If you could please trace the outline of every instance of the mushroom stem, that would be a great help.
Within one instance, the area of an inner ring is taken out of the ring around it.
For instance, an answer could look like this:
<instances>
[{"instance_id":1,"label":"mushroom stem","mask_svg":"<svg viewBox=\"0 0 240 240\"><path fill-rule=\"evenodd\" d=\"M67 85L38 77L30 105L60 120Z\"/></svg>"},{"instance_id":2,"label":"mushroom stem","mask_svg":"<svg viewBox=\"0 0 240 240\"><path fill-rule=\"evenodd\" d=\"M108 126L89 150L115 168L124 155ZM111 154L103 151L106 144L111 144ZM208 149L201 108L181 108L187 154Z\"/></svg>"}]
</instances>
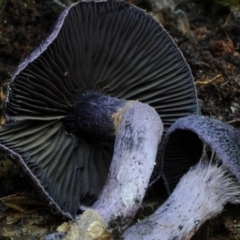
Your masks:
<instances>
[{"instance_id":1,"label":"mushroom stem","mask_svg":"<svg viewBox=\"0 0 240 240\"><path fill-rule=\"evenodd\" d=\"M160 117L154 109L148 105L134 101L128 102L113 115L113 120L116 133L116 138L114 148L114 153L106 183L97 200L92 207L95 212L102 217L105 222L108 223L116 221L123 229L127 227L135 215L141 203L146 191L154 166L159 142L161 138L163 127ZM71 228L67 235L67 239L101 239L99 235L96 236L94 231L95 238L83 238L83 235L89 236L93 234L89 229L92 225L85 222L96 222L96 219L92 218L93 214L91 214L79 219ZM86 226L85 233L82 226Z\"/></svg>"},{"instance_id":2,"label":"mushroom stem","mask_svg":"<svg viewBox=\"0 0 240 240\"><path fill-rule=\"evenodd\" d=\"M240 187L237 181L229 172L226 167L215 164L209 163L210 162L202 159L196 166L191 168L188 173L184 175L171 195L165 203L153 214L139 223L127 229L123 236L125 240L134 239L140 240L159 239L163 240L172 239L190 239L204 222L208 219L213 218L223 210L225 204L229 202L235 204L240 202Z\"/></svg>"},{"instance_id":3,"label":"mushroom stem","mask_svg":"<svg viewBox=\"0 0 240 240\"><path fill-rule=\"evenodd\" d=\"M125 104L127 100L123 100L108 96L103 95L99 93L94 92L92 93L88 93L79 98L76 104L75 108L77 124L79 130L83 133L89 134L97 136L111 137L115 136L115 129L113 119L113 114Z\"/></svg>"},{"instance_id":4,"label":"mushroom stem","mask_svg":"<svg viewBox=\"0 0 240 240\"><path fill-rule=\"evenodd\" d=\"M107 180L105 185L97 201L94 203L93 208L108 222L122 216L124 220L124 225L127 225L134 216L140 205L145 194L154 166L159 142L161 138L162 130L162 123L159 116L155 110L151 107L149 105L137 102L128 102L113 116L115 127L117 132L114 149L114 153Z\"/></svg>"}]
</instances>

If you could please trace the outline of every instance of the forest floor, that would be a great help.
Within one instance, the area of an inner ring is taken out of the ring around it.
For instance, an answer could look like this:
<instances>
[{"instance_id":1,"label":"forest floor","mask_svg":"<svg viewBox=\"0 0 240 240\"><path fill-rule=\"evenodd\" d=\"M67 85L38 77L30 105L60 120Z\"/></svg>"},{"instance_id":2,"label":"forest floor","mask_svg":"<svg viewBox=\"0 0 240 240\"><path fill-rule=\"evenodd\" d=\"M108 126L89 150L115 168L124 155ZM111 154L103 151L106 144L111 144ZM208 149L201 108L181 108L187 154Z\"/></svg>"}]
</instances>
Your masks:
<instances>
[{"instance_id":1,"label":"forest floor","mask_svg":"<svg viewBox=\"0 0 240 240\"><path fill-rule=\"evenodd\" d=\"M238 129L240 126L240 10L227 8L207 1L196 2L192 0L186 0L173 11L169 9L158 10L151 5L148 0L130 0L134 3L150 12L153 12L154 17L164 26L181 50L191 68L195 81L202 114L229 123ZM51 28L64 7L51 0L46 1L38 0L0 0L0 92L1 116L3 116L3 104L6 86L19 62L25 58L40 42ZM17 165L7 159L4 154L0 154L0 240L6 239L39 239L47 233L54 231L64 220L52 213L46 206L38 201L37 195L21 172ZM224 240L231 239L235 240L240 239L240 210L238 206L227 206L221 215L205 224L193 239L209 240L217 239ZM154 208L154 203L146 199L144 210ZM145 214L143 210L137 215L140 217ZM4 118L0 118L0 124L4 124ZM188 20L186 22L185 13Z\"/></svg>"}]
</instances>

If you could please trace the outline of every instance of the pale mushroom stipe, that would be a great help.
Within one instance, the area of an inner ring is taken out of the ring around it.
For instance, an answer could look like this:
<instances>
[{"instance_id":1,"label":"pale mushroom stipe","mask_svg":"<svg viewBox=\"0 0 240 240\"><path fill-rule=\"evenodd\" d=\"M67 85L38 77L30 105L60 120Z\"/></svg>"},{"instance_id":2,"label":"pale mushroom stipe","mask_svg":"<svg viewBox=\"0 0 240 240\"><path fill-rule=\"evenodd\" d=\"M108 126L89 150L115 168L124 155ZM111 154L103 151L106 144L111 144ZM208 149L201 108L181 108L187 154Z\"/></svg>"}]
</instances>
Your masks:
<instances>
[{"instance_id":1,"label":"pale mushroom stipe","mask_svg":"<svg viewBox=\"0 0 240 240\"><path fill-rule=\"evenodd\" d=\"M152 215L141 222L127 229L123 236L125 240L132 239L144 240L155 239L190 239L205 221L214 217L221 213L227 203L240 204L240 166L239 162L240 150L240 132L232 127L219 121L206 117L196 115L179 119L170 127L160 148L160 152L162 167L162 172L167 188L171 194L164 204L159 207Z\"/></svg>"}]
</instances>

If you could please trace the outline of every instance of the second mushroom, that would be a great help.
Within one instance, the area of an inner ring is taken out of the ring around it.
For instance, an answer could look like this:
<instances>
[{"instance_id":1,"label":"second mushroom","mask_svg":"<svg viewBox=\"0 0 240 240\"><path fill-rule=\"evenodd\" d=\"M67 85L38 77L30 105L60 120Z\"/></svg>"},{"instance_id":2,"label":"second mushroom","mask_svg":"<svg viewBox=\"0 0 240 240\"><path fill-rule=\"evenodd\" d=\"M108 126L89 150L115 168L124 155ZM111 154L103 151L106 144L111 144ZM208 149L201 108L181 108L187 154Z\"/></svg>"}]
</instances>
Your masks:
<instances>
[{"instance_id":1,"label":"second mushroom","mask_svg":"<svg viewBox=\"0 0 240 240\"><path fill-rule=\"evenodd\" d=\"M240 132L228 125L219 121L209 118L195 115L179 119L170 127L162 144L160 150L160 160L162 164L162 171L164 180L169 192L172 192L169 198L152 215L141 222L127 229L124 235L124 240L174 239L178 240L191 238L205 221L215 217L223 211L225 204L229 203L236 204L240 204L240 166L239 162L240 150Z\"/></svg>"}]
</instances>

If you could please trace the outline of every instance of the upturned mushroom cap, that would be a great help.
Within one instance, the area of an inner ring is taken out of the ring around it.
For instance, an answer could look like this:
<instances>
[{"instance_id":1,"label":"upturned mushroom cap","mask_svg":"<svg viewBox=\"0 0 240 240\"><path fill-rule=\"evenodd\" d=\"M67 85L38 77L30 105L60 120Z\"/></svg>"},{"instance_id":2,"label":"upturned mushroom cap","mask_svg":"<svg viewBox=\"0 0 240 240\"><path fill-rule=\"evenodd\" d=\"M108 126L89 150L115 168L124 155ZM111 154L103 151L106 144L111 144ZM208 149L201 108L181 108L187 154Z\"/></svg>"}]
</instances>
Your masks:
<instances>
[{"instance_id":1,"label":"upturned mushroom cap","mask_svg":"<svg viewBox=\"0 0 240 240\"><path fill-rule=\"evenodd\" d=\"M90 91L98 91L107 95L122 99L138 100L149 104L157 110L164 122L166 130L177 118L191 114L196 113L197 109L196 91L190 69L178 48L171 38L162 27L143 11L123 1L101 2L92 2L78 2L64 11L59 18L52 32L38 48L27 58L22 62L12 78L7 94L7 116L12 120L52 120L72 116L77 99Z\"/></svg>"},{"instance_id":2,"label":"upturned mushroom cap","mask_svg":"<svg viewBox=\"0 0 240 240\"><path fill-rule=\"evenodd\" d=\"M162 165L162 170L164 181L170 193L173 190L181 178L190 168L198 163L203 155L216 154L216 156L220 161L237 179L240 183L240 163L239 159L240 153L240 132L231 126L217 120L202 116L193 115L182 118L176 121L168 130L165 138L159 150L160 161Z\"/></svg>"},{"instance_id":3,"label":"upturned mushroom cap","mask_svg":"<svg viewBox=\"0 0 240 240\"><path fill-rule=\"evenodd\" d=\"M37 49L19 65L8 87L6 101L7 118L11 123L0 130L0 137L1 147L19 161L25 170L53 205L58 209L60 213L70 218L75 217L80 202L84 204L92 204L104 184L112 157L114 138L106 136L95 136L90 130L87 135L77 128L76 111L76 104L82 99L95 92L120 99L135 100L147 103L156 109L163 121L165 130L178 118L197 112L197 106L196 93L191 72L180 51L171 38L162 27L143 11L123 1L99 2L84 2L80 1L66 9L61 15L51 33Z\"/></svg>"}]
</instances>

